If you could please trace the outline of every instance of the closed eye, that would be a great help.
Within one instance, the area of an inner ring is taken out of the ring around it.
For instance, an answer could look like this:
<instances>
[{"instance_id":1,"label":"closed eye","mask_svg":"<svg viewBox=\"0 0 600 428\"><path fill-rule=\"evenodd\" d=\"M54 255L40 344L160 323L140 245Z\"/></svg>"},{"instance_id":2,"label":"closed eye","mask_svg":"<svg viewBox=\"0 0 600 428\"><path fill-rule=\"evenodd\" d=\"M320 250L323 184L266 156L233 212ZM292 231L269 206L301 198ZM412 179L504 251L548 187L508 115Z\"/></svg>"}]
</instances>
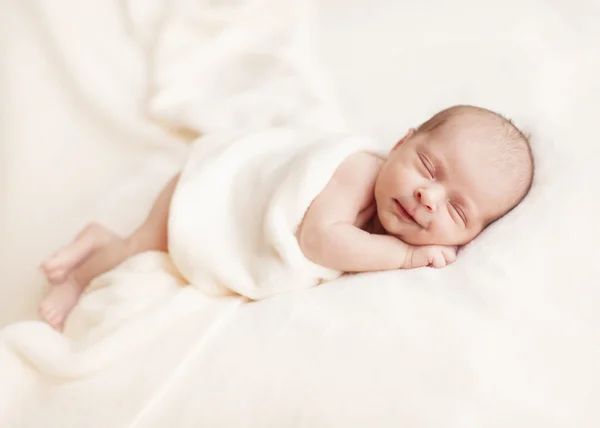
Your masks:
<instances>
[{"instance_id":1,"label":"closed eye","mask_svg":"<svg viewBox=\"0 0 600 428\"><path fill-rule=\"evenodd\" d=\"M422 164L430 178L434 179L435 175L435 169L434 169L432 164L431 163L424 155L420 154L419 155Z\"/></svg>"},{"instance_id":2,"label":"closed eye","mask_svg":"<svg viewBox=\"0 0 600 428\"><path fill-rule=\"evenodd\" d=\"M450 203L451 208L454 212L461 220L464 224L466 227L467 222L465 213L464 212L460 207L453 203Z\"/></svg>"}]
</instances>

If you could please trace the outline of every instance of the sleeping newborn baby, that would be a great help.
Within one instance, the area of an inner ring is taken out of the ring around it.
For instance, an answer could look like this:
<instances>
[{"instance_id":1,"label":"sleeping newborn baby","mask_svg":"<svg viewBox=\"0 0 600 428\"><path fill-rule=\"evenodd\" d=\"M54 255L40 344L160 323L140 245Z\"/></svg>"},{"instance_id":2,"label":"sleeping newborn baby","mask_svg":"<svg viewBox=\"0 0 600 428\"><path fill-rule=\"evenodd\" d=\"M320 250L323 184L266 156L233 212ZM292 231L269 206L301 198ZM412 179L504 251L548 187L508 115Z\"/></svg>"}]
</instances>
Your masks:
<instances>
[{"instance_id":1,"label":"sleeping newborn baby","mask_svg":"<svg viewBox=\"0 0 600 428\"><path fill-rule=\"evenodd\" d=\"M532 182L534 166L529 140L512 123L494 112L470 106L455 106L438 113L415 130L411 129L393 148L386 160L363 152L354 154L341 165L325 188L314 201L306 214L298 234L300 245L307 258L317 263L345 271L369 271L428 266L442 267L455 260L457 246L464 245L473 239L487 226L515 207L527 194Z\"/></svg>"},{"instance_id":2,"label":"sleeping newborn baby","mask_svg":"<svg viewBox=\"0 0 600 428\"><path fill-rule=\"evenodd\" d=\"M342 272L362 272L414 268L426 266L443 267L455 260L457 247L471 241L487 226L507 213L523 199L531 186L534 169L533 159L528 139L509 121L493 111L471 106L455 106L440 112L417 128L409 130L385 158L366 152L352 154L341 163L327 184L311 203L296 232L299 246L306 258L319 265ZM64 322L85 288L93 278L117 266L127 258L145 251L168 251L168 223L171 200L179 179L178 174L162 190L145 222L128 237L121 238L99 224L90 224L70 243L42 264L41 268L52 286L49 295L40 303L40 315L57 329L62 330Z\"/></svg>"}]
</instances>

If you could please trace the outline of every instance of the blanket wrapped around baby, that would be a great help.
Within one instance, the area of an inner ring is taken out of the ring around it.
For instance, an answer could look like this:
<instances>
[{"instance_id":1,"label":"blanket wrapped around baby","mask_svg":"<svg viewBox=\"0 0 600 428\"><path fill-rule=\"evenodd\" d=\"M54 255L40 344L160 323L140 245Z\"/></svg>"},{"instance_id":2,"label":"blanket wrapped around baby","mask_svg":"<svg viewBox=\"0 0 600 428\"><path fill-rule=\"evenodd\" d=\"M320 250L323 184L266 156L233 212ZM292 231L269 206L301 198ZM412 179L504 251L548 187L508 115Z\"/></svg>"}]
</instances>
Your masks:
<instances>
[{"instance_id":1,"label":"blanket wrapped around baby","mask_svg":"<svg viewBox=\"0 0 600 428\"><path fill-rule=\"evenodd\" d=\"M312 13L306 1L255 0L239 2L218 1L204 2L181 0L171 6L148 8L148 1L128 1L132 28L139 38L152 46L152 66L148 113L160 122L176 129L185 129L204 136L194 143L172 203L169 230L169 251L175 264L190 283L211 295L238 294L255 299L307 287L340 274L315 265L303 257L293 234L310 203L325 185L341 161L351 152L374 146L368 139L347 136L350 129L322 70L313 56L310 40Z\"/></svg>"},{"instance_id":2,"label":"blanket wrapped around baby","mask_svg":"<svg viewBox=\"0 0 600 428\"><path fill-rule=\"evenodd\" d=\"M189 282L209 295L239 294L255 300L286 292L307 288L337 278L341 273L315 264L303 255L296 237L296 231L312 201L326 185L341 162L351 154L360 151L378 152L373 140L362 136L336 135L315 139L298 130L281 128L254 132L243 135L215 135L198 139L193 147L172 200L169 224L169 251L174 263Z\"/></svg>"}]
</instances>

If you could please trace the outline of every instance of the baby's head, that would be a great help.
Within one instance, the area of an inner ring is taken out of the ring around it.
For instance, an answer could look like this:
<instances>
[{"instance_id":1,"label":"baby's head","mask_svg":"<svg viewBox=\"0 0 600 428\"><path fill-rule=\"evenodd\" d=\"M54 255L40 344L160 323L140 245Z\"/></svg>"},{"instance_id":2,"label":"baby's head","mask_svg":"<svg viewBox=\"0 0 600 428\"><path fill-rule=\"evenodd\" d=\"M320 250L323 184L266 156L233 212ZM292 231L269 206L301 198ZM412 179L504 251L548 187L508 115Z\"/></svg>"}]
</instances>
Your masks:
<instances>
[{"instance_id":1,"label":"baby's head","mask_svg":"<svg viewBox=\"0 0 600 428\"><path fill-rule=\"evenodd\" d=\"M464 245L473 239L487 226L507 213L522 201L530 189L534 171L533 157L528 139L510 121L491 111L473 106L454 106L438 113L415 130L411 129L394 147L380 172L375 185L375 196L380 223L387 231L408 243L416 245Z\"/></svg>"}]
</instances>

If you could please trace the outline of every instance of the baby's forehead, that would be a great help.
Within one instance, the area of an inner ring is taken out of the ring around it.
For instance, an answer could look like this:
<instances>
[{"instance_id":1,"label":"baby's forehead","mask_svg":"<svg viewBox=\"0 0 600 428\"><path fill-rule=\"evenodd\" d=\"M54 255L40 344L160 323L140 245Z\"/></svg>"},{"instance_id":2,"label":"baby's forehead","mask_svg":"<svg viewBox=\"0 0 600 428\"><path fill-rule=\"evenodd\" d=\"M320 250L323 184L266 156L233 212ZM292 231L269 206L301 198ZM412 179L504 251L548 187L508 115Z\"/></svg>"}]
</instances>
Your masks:
<instances>
[{"instance_id":1,"label":"baby's forehead","mask_svg":"<svg viewBox=\"0 0 600 428\"><path fill-rule=\"evenodd\" d=\"M476 151L487 157L493 156L493 148L499 140L492 129L484 124L466 123L459 123L454 126L441 127L426 133L417 142L417 147L433 152L438 152L443 153L447 152Z\"/></svg>"},{"instance_id":2,"label":"baby's forehead","mask_svg":"<svg viewBox=\"0 0 600 428\"><path fill-rule=\"evenodd\" d=\"M490 144L483 144L468 136L462 136L458 134L454 136L442 135L422 139L415 147L416 150L431 157L434 162L438 164L440 168L448 169L452 171L456 169L466 169L480 174L493 172L492 170L500 163L501 157L498 151L491 149Z\"/></svg>"},{"instance_id":3,"label":"baby's forehead","mask_svg":"<svg viewBox=\"0 0 600 428\"><path fill-rule=\"evenodd\" d=\"M462 190L472 193L474 198L479 199L482 205L496 204L501 203L503 199L510 200L514 191L513 174L508 173L510 166L500 150L494 149L496 143L481 139L494 138L488 134L479 132L474 134L470 132L464 133L458 131L447 135L442 133L422 139L415 148L429 157L440 177L451 182Z\"/></svg>"},{"instance_id":4,"label":"baby's forehead","mask_svg":"<svg viewBox=\"0 0 600 428\"><path fill-rule=\"evenodd\" d=\"M445 121L434 129L427 133L435 139L444 139L451 140L460 139L464 141L472 141L493 138L499 134L503 126L501 122L498 118L473 114L463 114L451 118Z\"/></svg>"}]
</instances>

